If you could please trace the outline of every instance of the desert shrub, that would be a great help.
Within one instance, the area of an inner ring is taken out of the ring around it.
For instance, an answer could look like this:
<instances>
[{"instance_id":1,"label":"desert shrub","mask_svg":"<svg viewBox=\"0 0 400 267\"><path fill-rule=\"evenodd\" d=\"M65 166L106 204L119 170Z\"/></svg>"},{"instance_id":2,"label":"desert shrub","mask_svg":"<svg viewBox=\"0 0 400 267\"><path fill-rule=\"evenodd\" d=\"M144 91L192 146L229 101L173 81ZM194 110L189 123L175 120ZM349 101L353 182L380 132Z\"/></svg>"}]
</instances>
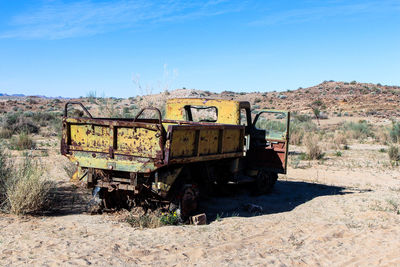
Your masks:
<instances>
[{"instance_id":1,"label":"desert shrub","mask_svg":"<svg viewBox=\"0 0 400 267\"><path fill-rule=\"evenodd\" d=\"M23 133L21 132L28 133L37 133L39 132L39 128L31 119L24 117L21 116L17 121L18 122L10 127L13 129L14 133Z\"/></svg>"},{"instance_id":2,"label":"desert shrub","mask_svg":"<svg viewBox=\"0 0 400 267\"><path fill-rule=\"evenodd\" d=\"M397 146L393 146L393 145L389 147L388 152L388 153L390 160L395 161L400 161L400 157L399 148Z\"/></svg>"},{"instance_id":3,"label":"desert shrub","mask_svg":"<svg viewBox=\"0 0 400 267\"><path fill-rule=\"evenodd\" d=\"M306 115L294 115L290 123L290 132L289 130L290 138L290 144L297 145L299 145L303 143L303 138L306 132L316 132L317 130L317 126L312 122L310 117Z\"/></svg>"},{"instance_id":4,"label":"desert shrub","mask_svg":"<svg viewBox=\"0 0 400 267\"><path fill-rule=\"evenodd\" d=\"M393 142L400 142L400 122L396 122L395 124L395 121L392 125L392 129L391 129L389 134L392 141Z\"/></svg>"},{"instance_id":5,"label":"desert shrub","mask_svg":"<svg viewBox=\"0 0 400 267\"><path fill-rule=\"evenodd\" d=\"M380 143L383 144L387 144L390 140L391 139L390 135L390 131L385 127L380 127L375 130L375 140Z\"/></svg>"},{"instance_id":6,"label":"desert shrub","mask_svg":"<svg viewBox=\"0 0 400 267\"><path fill-rule=\"evenodd\" d=\"M32 119L30 115L32 114L28 114L28 116L24 116L24 113L20 112L9 112L5 117L2 123L3 128L6 128L10 130L14 133L19 133L23 132L30 133L38 133L39 129L37 125Z\"/></svg>"},{"instance_id":7,"label":"desert shrub","mask_svg":"<svg viewBox=\"0 0 400 267\"><path fill-rule=\"evenodd\" d=\"M7 200L7 189L10 182L10 178L12 177L12 165L9 159L9 155L6 154L3 149L0 149L0 208L2 211L5 207L7 203L6 198Z\"/></svg>"},{"instance_id":8,"label":"desert shrub","mask_svg":"<svg viewBox=\"0 0 400 267\"><path fill-rule=\"evenodd\" d=\"M304 114L293 114L292 117L293 117L293 121L298 122L307 122L311 121L312 118L308 115Z\"/></svg>"},{"instance_id":9,"label":"desert shrub","mask_svg":"<svg viewBox=\"0 0 400 267\"><path fill-rule=\"evenodd\" d=\"M334 144L338 149L347 145L348 145L348 143L347 136L342 132L335 132L334 138L333 141Z\"/></svg>"},{"instance_id":10,"label":"desert shrub","mask_svg":"<svg viewBox=\"0 0 400 267\"><path fill-rule=\"evenodd\" d=\"M8 127L16 123L18 119L21 114L19 114L14 112L11 112L7 113L3 121L4 125L5 124L4 126Z\"/></svg>"},{"instance_id":11,"label":"desert shrub","mask_svg":"<svg viewBox=\"0 0 400 267\"><path fill-rule=\"evenodd\" d=\"M36 144L29 135L23 132L17 136L13 136L10 141L10 149L19 150L31 149L35 148Z\"/></svg>"},{"instance_id":12,"label":"desert shrub","mask_svg":"<svg viewBox=\"0 0 400 267\"><path fill-rule=\"evenodd\" d=\"M312 134L307 134L304 138L304 143L306 147L307 154L307 158L311 160L318 159L322 159L324 155L319 145L319 136L311 133Z\"/></svg>"},{"instance_id":13,"label":"desert shrub","mask_svg":"<svg viewBox=\"0 0 400 267\"><path fill-rule=\"evenodd\" d=\"M261 99L259 98L255 98L254 103L254 104L262 102L261 101Z\"/></svg>"},{"instance_id":14,"label":"desert shrub","mask_svg":"<svg viewBox=\"0 0 400 267\"><path fill-rule=\"evenodd\" d=\"M360 120L359 122L355 123L356 122L351 122L345 123L341 128L345 131L349 131L353 139L362 140L369 137L374 137L373 128L372 130L372 125L367 122L364 120Z\"/></svg>"},{"instance_id":15,"label":"desert shrub","mask_svg":"<svg viewBox=\"0 0 400 267\"><path fill-rule=\"evenodd\" d=\"M13 131L7 128L1 128L0 131L0 138L4 139L8 139L12 137Z\"/></svg>"},{"instance_id":16,"label":"desert shrub","mask_svg":"<svg viewBox=\"0 0 400 267\"><path fill-rule=\"evenodd\" d=\"M22 214L30 214L42 211L47 207L51 189L53 188L53 183L44 178L44 171L31 157L27 156L24 158L23 162L18 165L15 165L8 156L1 152L0 155L0 183L3 194L0 193L0 206L3 211L19 215Z\"/></svg>"},{"instance_id":17,"label":"desert shrub","mask_svg":"<svg viewBox=\"0 0 400 267\"><path fill-rule=\"evenodd\" d=\"M304 132L300 131L294 131L292 132L291 130L290 135L290 144L295 145L299 145L303 142L302 141L304 135Z\"/></svg>"},{"instance_id":18,"label":"desert shrub","mask_svg":"<svg viewBox=\"0 0 400 267\"><path fill-rule=\"evenodd\" d=\"M153 214L147 214L139 215L129 214L129 216L125 219L127 223L128 223L133 227L141 229L148 228L156 228L161 226L161 222L159 217Z\"/></svg>"}]
</instances>

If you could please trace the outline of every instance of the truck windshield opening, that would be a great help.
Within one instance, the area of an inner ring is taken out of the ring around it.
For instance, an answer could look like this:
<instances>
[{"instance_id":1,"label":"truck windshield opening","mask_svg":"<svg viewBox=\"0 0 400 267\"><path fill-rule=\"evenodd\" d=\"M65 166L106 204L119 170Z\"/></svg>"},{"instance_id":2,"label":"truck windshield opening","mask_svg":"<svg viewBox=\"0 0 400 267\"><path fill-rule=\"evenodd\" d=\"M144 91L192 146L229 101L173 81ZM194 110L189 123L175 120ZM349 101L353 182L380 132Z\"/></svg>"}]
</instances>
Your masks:
<instances>
[{"instance_id":1,"label":"truck windshield opening","mask_svg":"<svg viewBox=\"0 0 400 267\"><path fill-rule=\"evenodd\" d=\"M218 119L218 109L214 106L197 106L187 105L189 106L185 106L186 118L188 121L199 122L216 122Z\"/></svg>"}]
</instances>

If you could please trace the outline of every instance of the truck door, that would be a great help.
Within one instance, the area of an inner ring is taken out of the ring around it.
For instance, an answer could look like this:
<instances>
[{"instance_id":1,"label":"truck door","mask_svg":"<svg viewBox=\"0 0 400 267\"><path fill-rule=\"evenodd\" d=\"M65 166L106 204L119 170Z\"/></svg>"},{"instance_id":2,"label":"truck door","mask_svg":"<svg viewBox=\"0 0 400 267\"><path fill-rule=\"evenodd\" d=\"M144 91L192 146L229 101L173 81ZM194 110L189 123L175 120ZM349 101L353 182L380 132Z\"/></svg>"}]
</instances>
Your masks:
<instances>
[{"instance_id":1,"label":"truck door","mask_svg":"<svg viewBox=\"0 0 400 267\"><path fill-rule=\"evenodd\" d=\"M252 124L250 135L250 147L248 154L249 163L252 168L259 169L264 169L276 173L286 173L288 148L290 112L270 110L263 110L257 113Z\"/></svg>"}]
</instances>

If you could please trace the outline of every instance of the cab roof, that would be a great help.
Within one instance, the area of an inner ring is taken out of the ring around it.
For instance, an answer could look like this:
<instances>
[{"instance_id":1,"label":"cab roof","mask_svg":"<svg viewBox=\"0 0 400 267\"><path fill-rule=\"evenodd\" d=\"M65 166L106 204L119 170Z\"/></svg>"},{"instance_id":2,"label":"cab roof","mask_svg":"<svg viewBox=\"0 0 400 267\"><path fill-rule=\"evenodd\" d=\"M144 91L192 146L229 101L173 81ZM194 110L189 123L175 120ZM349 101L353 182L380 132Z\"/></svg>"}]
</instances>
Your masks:
<instances>
[{"instance_id":1,"label":"cab roof","mask_svg":"<svg viewBox=\"0 0 400 267\"><path fill-rule=\"evenodd\" d=\"M243 101L224 99L204 98L192 98L186 97L188 98L172 98L167 100L167 103L183 104L190 105L206 105L204 104L210 105L214 105L216 104L221 105L226 104L230 105L235 104L239 104L240 107L250 107L250 103L247 101Z\"/></svg>"}]
</instances>

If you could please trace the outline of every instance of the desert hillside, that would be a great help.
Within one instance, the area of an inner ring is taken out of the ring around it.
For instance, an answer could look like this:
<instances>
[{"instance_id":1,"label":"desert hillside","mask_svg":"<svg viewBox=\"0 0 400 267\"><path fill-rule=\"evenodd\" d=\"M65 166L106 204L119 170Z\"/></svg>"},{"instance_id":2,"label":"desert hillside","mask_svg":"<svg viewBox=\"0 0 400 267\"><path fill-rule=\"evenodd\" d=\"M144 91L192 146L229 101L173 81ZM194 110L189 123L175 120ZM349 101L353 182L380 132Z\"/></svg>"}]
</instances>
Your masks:
<instances>
[{"instance_id":1,"label":"desert hillside","mask_svg":"<svg viewBox=\"0 0 400 267\"><path fill-rule=\"evenodd\" d=\"M331 117L338 117L345 116L349 117L358 116L382 118L400 117L400 86L389 86L378 84L351 82L341 82L327 81L311 87L281 92L256 92L250 93L225 91L221 93L191 89L178 89L157 94L137 96L128 99L96 97L94 93L77 99L49 98L37 96L8 96L4 95L0 97L0 112L34 111L53 112L57 111L62 112L66 101L81 101L95 114L99 116L122 115L133 115L140 107L149 106L163 107L167 98L187 97L219 98L250 101L254 109L270 109L287 110L311 115L313 106L317 108L322 112Z\"/></svg>"}]
</instances>

